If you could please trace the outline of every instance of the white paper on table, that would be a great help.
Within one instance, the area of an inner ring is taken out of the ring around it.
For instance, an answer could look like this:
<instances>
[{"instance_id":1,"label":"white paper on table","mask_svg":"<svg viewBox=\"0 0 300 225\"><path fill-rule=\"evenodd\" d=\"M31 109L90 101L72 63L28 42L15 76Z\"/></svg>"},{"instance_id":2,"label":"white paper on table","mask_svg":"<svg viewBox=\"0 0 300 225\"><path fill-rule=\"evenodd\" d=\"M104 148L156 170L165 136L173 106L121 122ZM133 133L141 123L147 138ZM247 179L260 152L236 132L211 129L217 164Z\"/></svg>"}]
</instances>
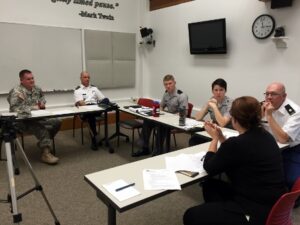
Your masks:
<instances>
[{"instance_id":1,"label":"white paper on table","mask_svg":"<svg viewBox=\"0 0 300 225\"><path fill-rule=\"evenodd\" d=\"M133 112L140 113L146 113L152 111L152 109L148 107L143 107L139 108L129 107L129 110Z\"/></svg>"},{"instance_id":2,"label":"white paper on table","mask_svg":"<svg viewBox=\"0 0 300 225\"><path fill-rule=\"evenodd\" d=\"M10 116L17 116L17 113L15 112L3 112L5 113L1 113L1 116L7 117Z\"/></svg>"},{"instance_id":3,"label":"white paper on table","mask_svg":"<svg viewBox=\"0 0 300 225\"><path fill-rule=\"evenodd\" d=\"M119 191L116 191L116 189L127 185L129 184L122 179L118 179L120 180L117 180L107 184L103 184L103 187L111 194L120 201L123 201L132 197L139 195L141 193L133 186L128 187Z\"/></svg>"},{"instance_id":4,"label":"white paper on table","mask_svg":"<svg viewBox=\"0 0 300 225\"><path fill-rule=\"evenodd\" d=\"M181 190L181 187L179 183L176 175L174 171L165 169L144 169L143 172L144 190Z\"/></svg>"},{"instance_id":5,"label":"white paper on table","mask_svg":"<svg viewBox=\"0 0 300 225\"><path fill-rule=\"evenodd\" d=\"M185 123L185 125L181 127L186 130L193 128L197 126L199 127L203 127L203 122L195 120L190 118L186 118ZM178 125L177 123L176 125Z\"/></svg>"},{"instance_id":6,"label":"white paper on table","mask_svg":"<svg viewBox=\"0 0 300 225\"><path fill-rule=\"evenodd\" d=\"M61 115L73 113L73 111L71 110L56 110L58 111L53 111L52 114L57 115Z\"/></svg>"},{"instance_id":7,"label":"white paper on table","mask_svg":"<svg viewBox=\"0 0 300 225\"><path fill-rule=\"evenodd\" d=\"M85 106L80 106L79 108L87 110L99 110L100 109L98 105L83 105Z\"/></svg>"},{"instance_id":8,"label":"white paper on table","mask_svg":"<svg viewBox=\"0 0 300 225\"><path fill-rule=\"evenodd\" d=\"M197 172L202 173L206 171L203 168L203 157L205 156L206 152L198 152L200 153L192 154L180 154L174 157L165 157L166 169L173 170L171 171L185 170L193 172Z\"/></svg>"},{"instance_id":9,"label":"white paper on table","mask_svg":"<svg viewBox=\"0 0 300 225\"><path fill-rule=\"evenodd\" d=\"M52 113L46 110L32 110L31 113L32 116L40 116L51 115Z\"/></svg>"}]
</instances>

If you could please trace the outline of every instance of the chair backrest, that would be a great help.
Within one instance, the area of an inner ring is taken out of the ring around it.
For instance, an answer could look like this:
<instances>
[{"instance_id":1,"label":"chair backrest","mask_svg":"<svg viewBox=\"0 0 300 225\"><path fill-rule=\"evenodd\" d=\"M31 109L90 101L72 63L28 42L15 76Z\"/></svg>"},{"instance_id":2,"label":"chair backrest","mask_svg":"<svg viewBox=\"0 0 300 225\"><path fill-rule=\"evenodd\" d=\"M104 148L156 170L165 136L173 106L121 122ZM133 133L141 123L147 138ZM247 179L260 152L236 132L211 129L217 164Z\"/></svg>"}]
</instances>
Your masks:
<instances>
[{"instance_id":1,"label":"chair backrest","mask_svg":"<svg viewBox=\"0 0 300 225\"><path fill-rule=\"evenodd\" d=\"M138 102L138 106L139 105L152 108L153 106L153 99L145 98L139 98L137 104Z\"/></svg>"},{"instance_id":2,"label":"chair backrest","mask_svg":"<svg viewBox=\"0 0 300 225\"><path fill-rule=\"evenodd\" d=\"M192 103L188 103L188 110L187 117L190 118L192 113L193 105Z\"/></svg>"},{"instance_id":3,"label":"chair backrest","mask_svg":"<svg viewBox=\"0 0 300 225\"><path fill-rule=\"evenodd\" d=\"M300 177L299 177L293 186L292 190L291 191L287 193L282 195L277 201L272 208L268 216L266 223L266 225L292 225L292 222L291 213L293 209L295 202L300 195Z\"/></svg>"}]
</instances>

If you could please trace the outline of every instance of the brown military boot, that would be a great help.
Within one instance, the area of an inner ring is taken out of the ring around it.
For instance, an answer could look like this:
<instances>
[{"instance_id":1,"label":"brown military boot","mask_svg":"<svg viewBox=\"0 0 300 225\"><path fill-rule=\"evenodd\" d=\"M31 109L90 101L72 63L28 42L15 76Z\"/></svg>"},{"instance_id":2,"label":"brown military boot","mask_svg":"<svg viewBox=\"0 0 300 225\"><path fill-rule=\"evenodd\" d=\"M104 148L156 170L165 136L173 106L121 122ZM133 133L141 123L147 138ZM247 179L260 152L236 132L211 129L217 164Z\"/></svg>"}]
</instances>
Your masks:
<instances>
[{"instance_id":1,"label":"brown military boot","mask_svg":"<svg viewBox=\"0 0 300 225\"><path fill-rule=\"evenodd\" d=\"M57 164L57 163L59 160L60 159L51 154L50 149L47 147L43 149L42 152L41 161L48 164L52 165Z\"/></svg>"}]
</instances>

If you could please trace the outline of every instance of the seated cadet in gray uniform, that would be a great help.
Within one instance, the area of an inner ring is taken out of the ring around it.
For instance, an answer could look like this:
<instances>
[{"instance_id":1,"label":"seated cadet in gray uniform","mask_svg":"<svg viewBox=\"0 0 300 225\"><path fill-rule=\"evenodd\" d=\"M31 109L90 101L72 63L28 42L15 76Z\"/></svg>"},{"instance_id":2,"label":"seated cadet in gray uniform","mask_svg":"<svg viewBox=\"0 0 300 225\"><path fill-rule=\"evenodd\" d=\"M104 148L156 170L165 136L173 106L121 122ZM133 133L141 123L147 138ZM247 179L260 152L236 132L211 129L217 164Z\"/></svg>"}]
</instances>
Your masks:
<instances>
[{"instance_id":1,"label":"seated cadet in gray uniform","mask_svg":"<svg viewBox=\"0 0 300 225\"><path fill-rule=\"evenodd\" d=\"M232 101L230 98L225 95L227 90L227 84L225 80L220 78L214 81L211 86L213 95L197 114L195 115L195 119L197 120L201 120L208 114L209 114L212 121L222 127L231 127L231 122L230 124L231 117L229 112L231 107ZM209 139L195 134L190 138L189 142L189 146L192 146L207 142L207 141L211 140Z\"/></svg>"},{"instance_id":2,"label":"seated cadet in gray uniform","mask_svg":"<svg viewBox=\"0 0 300 225\"><path fill-rule=\"evenodd\" d=\"M34 78L32 72L28 70L22 70L19 74L20 81L20 85L14 88L10 91L7 99L9 103L10 107L10 112L17 112L19 117L20 116L26 117L31 115L31 111L34 110L45 109L46 100L42 91L39 87L35 85ZM39 141L37 145L42 151L41 161L48 164L56 164L59 159L51 154L51 142L50 138L53 138L60 129L61 121L55 118L45 119L33 120L18 122L16 126L16 129L22 132L28 132L36 136Z\"/></svg>"},{"instance_id":3,"label":"seated cadet in gray uniform","mask_svg":"<svg viewBox=\"0 0 300 225\"><path fill-rule=\"evenodd\" d=\"M83 71L80 75L81 85L76 88L74 92L75 105L78 106L89 105L93 105L97 104L97 102L105 98L105 97L100 90L96 87L92 85L90 85L90 76L88 72ZM91 149L94 150L98 150L97 140L96 138L97 134L96 125L96 116L99 116L99 113L88 113L90 114L85 114L81 116L82 119L88 121L90 129L91 141Z\"/></svg>"},{"instance_id":4,"label":"seated cadet in gray uniform","mask_svg":"<svg viewBox=\"0 0 300 225\"><path fill-rule=\"evenodd\" d=\"M296 180L296 179L300 177L300 106L291 100L287 98L285 87L282 83L274 82L269 85L266 90L265 95L265 100L262 104L263 124L266 129L271 133L279 143L285 143L289 144L289 147L283 150L282 153L285 176L286 184L290 189ZM299 207L300 202L300 198L296 203Z\"/></svg>"},{"instance_id":5,"label":"seated cadet in gray uniform","mask_svg":"<svg viewBox=\"0 0 300 225\"><path fill-rule=\"evenodd\" d=\"M163 79L163 83L165 88L165 92L163 96L160 104L160 108L162 111L166 111L170 113L178 113L180 108L185 107L186 111L188 108L188 96L180 90L176 88L176 82L173 75L166 75ZM164 141L168 132L168 130L165 126L156 124L156 123L146 120L144 120L142 131L143 144L143 148L137 152L132 155L135 157L150 154L149 147L149 141L151 134L153 128L156 127L157 131L156 144L156 148L152 155L157 155L163 153L163 147Z\"/></svg>"}]
</instances>

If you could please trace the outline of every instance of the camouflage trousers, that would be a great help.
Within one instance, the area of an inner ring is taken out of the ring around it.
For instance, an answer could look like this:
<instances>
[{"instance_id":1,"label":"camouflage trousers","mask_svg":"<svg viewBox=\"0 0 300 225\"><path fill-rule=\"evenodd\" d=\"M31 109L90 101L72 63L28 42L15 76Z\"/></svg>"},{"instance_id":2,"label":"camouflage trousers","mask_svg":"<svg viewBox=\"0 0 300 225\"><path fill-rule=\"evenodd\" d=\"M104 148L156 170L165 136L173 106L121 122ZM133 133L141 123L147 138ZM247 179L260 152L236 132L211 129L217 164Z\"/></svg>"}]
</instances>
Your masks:
<instances>
[{"instance_id":1,"label":"camouflage trousers","mask_svg":"<svg viewBox=\"0 0 300 225\"><path fill-rule=\"evenodd\" d=\"M51 141L57 133L59 131L61 124L61 120L60 120L56 118L49 118L51 119L30 120L26 121L18 122L16 126L17 131L24 133L24 132L29 133L35 136L38 140L37 146L41 149L45 148L46 147L51 147Z\"/></svg>"}]
</instances>

